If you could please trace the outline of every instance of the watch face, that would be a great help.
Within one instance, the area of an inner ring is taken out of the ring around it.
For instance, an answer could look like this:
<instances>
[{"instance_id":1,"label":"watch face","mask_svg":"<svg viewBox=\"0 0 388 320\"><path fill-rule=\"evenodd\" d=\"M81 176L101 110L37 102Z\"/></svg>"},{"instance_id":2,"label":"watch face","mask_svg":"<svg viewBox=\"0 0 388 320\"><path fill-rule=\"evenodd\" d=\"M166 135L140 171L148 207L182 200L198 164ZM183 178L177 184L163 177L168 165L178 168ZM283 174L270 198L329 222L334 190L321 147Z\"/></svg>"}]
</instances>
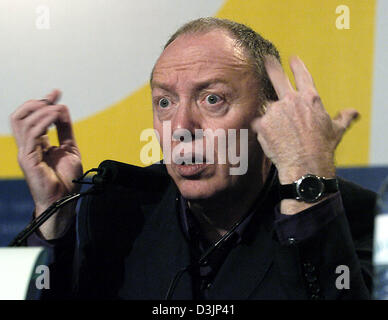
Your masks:
<instances>
[{"instance_id":1,"label":"watch face","mask_svg":"<svg viewBox=\"0 0 388 320\"><path fill-rule=\"evenodd\" d=\"M296 186L297 193L300 199L306 202L314 202L318 200L322 196L324 189L324 185L322 181L316 176L312 175L308 175L303 177L298 181L298 182Z\"/></svg>"}]
</instances>

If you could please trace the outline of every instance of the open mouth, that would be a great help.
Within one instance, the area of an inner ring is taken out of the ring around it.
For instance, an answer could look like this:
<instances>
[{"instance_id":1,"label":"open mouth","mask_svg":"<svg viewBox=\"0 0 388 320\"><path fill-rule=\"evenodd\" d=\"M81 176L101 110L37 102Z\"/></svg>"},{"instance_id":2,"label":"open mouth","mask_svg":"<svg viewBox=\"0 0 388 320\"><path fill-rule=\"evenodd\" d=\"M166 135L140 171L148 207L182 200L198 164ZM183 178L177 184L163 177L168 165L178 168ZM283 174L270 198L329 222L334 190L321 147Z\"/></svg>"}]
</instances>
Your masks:
<instances>
[{"instance_id":1,"label":"open mouth","mask_svg":"<svg viewBox=\"0 0 388 320\"><path fill-rule=\"evenodd\" d=\"M199 177L202 171L204 171L209 164L207 163L204 155L199 153L186 153L185 155L181 154L182 155L177 155L173 157L174 161L174 165L176 169L180 176L187 178L195 179Z\"/></svg>"},{"instance_id":2,"label":"open mouth","mask_svg":"<svg viewBox=\"0 0 388 320\"><path fill-rule=\"evenodd\" d=\"M187 177L191 177L199 175L199 173L203 171L208 165L206 164L180 164L182 165L177 165L177 168L181 176Z\"/></svg>"},{"instance_id":3,"label":"open mouth","mask_svg":"<svg viewBox=\"0 0 388 320\"><path fill-rule=\"evenodd\" d=\"M194 178L200 175L201 172L209 165L204 162L203 160L201 164L199 160L196 163L195 159L192 159L192 161L184 161L180 164L176 164L177 171L178 171L181 176L186 177L190 177Z\"/></svg>"}]
</instances>

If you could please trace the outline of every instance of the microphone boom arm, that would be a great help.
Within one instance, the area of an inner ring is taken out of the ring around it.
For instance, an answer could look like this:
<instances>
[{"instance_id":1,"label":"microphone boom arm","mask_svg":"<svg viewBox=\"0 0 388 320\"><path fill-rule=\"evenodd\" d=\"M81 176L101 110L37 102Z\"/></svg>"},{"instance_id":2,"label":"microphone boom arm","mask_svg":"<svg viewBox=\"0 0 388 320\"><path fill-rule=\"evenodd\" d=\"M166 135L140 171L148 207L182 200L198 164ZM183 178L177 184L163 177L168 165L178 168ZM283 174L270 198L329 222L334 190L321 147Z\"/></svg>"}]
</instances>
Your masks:
<instances>
[{"instance_id":1,"label":"microphone boom arm","mask_svg":"<svg viewBox=\"0 0 388 320\"><path fill-rule=\"evenodd\" d=\"M60 199L55 202L49 207L38 217L34 219L14 238L8 246L11 247L16 247L23 246L24 241L38 228L56 212L62 207L69 203L74 201L82 197L95 191L93 187L88 190L84 192L69 195L64 197Z\"/></svg>"}]
</instances>

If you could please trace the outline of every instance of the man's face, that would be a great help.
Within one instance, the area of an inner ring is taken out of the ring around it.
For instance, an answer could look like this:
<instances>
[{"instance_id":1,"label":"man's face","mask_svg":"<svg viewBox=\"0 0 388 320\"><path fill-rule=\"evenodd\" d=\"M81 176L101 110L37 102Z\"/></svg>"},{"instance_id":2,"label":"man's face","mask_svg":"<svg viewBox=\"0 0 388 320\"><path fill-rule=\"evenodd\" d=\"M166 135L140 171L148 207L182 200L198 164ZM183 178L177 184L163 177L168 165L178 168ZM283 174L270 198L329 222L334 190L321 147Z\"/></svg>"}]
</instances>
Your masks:
<instances>
[{"instance_id":1,"label":"man's face","mask_svg":"<svg viewBox=\"0 0 388 320\"><path fill-rule=\"evenodd\" d=\"M192 142L186 142L186 150L190 149L197 159L202 157L204 164L176 164L172 155L171 163L166 165L168 172L175 182L183 196L188 199L206 199L227 192L237 192L249 188L255 184L259 187L261 182L261 170L263 155L255 135L250 128L250 123L259 113L259 86L252 67L243 51L225 31L216 30L203 34L189 34L180 36L166 48L156 63L151 84L154 116L154 127L159 134L161 146L171 144L171 150L183 142L179 141L179 136L186 128L192 136ZM228 156L226 163L219 162L218 139L215 139L214 146L210 151L206 149L206 138L198 143L202 145L203 152L199 152L195 147L195 130L207 130L215 131L222 129L228 138L228 129L235 129L237 145L230 146L230 141L226 140L226 156L229 148L236 148L235 153L239 156L240 148L240 129L249 129L246 143L248 148L248 168L246 175L230 175L230 169L239 165L230 163ZM170 122L172 135L167 132L163 133L163 127ZM210 158L214 158L214 163L207 164ZM166 154L167 150L163 150L165 160Z\"/></svg>"}]
</instances>

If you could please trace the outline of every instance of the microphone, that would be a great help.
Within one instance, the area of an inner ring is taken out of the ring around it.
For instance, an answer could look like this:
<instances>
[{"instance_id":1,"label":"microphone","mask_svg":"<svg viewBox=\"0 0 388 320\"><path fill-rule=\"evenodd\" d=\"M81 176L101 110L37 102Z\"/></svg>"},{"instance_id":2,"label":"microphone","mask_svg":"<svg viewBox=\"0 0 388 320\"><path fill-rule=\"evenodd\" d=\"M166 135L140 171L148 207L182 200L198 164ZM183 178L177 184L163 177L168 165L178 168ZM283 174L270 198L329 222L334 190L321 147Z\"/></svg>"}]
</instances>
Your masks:
<instances>
[{"instance_id":1,"label":"microphone","mask_svg":"<svg viewBox=\"0 0 388 320\"><path fill-rule=\"evenodd\" d=\"M26 227L13 239L9 245L10 247L23 245L24 241L41 225L59 209L65 205L86 195L100 192L107 185L119 185L128 188L136 188L136 190L142 189L145 191L160 191L171 181L166 170L162 170L156 165L144 168L131 165L111 160L105 160L99 165L98 169L92 169L85 172L83 176L73 181L74 183L87 184L93 184L93 187L83 192L66 196L56 201L38 217L32 220L30 224ZM98 172L92 179L92 183L83 181L83 179L88 173L94 171Z\"/></svg>"},{"instance_id":2,"label":"microphone","mask_svg":"<svg viewBox=\"0 0 388 320\"><path fill-rule=\"evenodd\" d=\"M166 170L162 170L155 165L148 167L140 167L112 160L104 160L99 166L97 170L97 174L93 176L92 181L93 184L98 187L104 187L108 185L118 185L127 188L144 189L142 190L154 191L164 189L171 180Z\"/></svg>"}]
</instances>

